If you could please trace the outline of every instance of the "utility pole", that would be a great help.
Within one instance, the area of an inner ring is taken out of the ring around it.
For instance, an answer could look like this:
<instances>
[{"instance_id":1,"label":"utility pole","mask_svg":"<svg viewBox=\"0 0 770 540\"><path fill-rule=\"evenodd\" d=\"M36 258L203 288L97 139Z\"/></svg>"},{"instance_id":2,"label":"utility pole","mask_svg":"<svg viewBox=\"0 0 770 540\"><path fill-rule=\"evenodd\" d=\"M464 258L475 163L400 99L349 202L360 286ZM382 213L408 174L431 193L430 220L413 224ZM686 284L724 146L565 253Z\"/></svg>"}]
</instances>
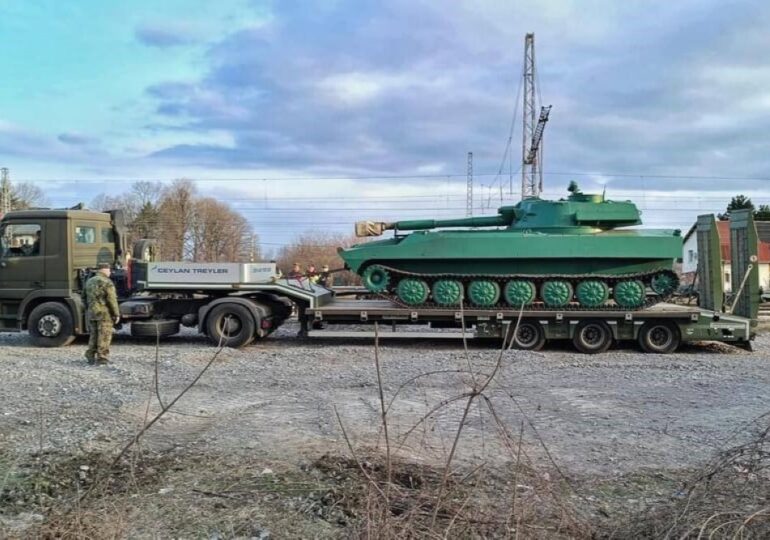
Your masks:
<instances>
[{"instance_id":1,"label":"utility pole","mask_svg":"<svg viewBox=\"0 0 770 540\"><path fill-rule=\"evenodd\" d=\"M4 168L0 168L0 215L4 215L11 211L11 187L8 168L2 167Z\"/></svg>"},{"instance_id":2,"label":"utility pole","mask_svg":"<svg viewBox=\"0 0 770 540\"><path fill-rule=\"evenodd\" d=\"M542 175L537 158L527 164L527 157L530 152L530 146L534 136L536 127L535 84L535 64L534 33L526 33L525 38L523 76L523 104L522 157L522 184L521 199L539 196L542 185Z\"/></svg>"},{"instance_id":3,"label":"utility pole","mask_svg":"<svg viewBox=\"0 0 770 540\"><path fill-rule=\"evenodd\" d=\"M473 216L473 153L468 151L467 158L467 176L466 199L466 216Z\"/></svg>"}]
</instances>

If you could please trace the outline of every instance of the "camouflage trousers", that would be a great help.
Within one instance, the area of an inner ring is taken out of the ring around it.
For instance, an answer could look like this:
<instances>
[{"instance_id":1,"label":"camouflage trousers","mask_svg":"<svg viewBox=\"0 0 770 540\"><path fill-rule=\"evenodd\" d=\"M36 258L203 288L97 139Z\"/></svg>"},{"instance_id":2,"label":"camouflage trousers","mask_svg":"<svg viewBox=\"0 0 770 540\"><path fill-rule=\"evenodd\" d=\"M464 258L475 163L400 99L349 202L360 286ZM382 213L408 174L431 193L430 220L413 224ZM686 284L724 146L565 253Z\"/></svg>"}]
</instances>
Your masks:
<instances>
[{"instance_id":1,"label":"camouflage trousers","mask_svg":"<svg viewBox=\"0 0 770 540\"><path fill-rule=\"evenodd\" d=\"M113 333L113 321L109 319L93 319L89 321L89 341L85 356L88 361L108 361L110 352L109 349L112 339Z\"/></svg>"}]
</instances>

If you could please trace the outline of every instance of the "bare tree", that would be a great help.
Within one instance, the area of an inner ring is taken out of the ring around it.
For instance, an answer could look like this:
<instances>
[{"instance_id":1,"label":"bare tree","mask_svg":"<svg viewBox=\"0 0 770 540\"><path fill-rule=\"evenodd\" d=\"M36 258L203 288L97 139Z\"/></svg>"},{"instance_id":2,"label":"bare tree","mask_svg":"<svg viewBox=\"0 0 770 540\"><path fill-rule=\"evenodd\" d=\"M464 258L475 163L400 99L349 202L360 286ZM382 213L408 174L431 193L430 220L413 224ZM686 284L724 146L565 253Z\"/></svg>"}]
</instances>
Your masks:
<instances>
[{"instance_id":1,"label":"bare tree","mask_svg":"<svg viewBox=\"0 0 770 540\"><path fill-rule=\"evenodd\" d=\"M331 270L338 270L344 267L344 263L337 253L337 247L347 247L360 241L357 237L341 234L335 234L320 232L310 232L300 235L297 240L279 250L277 261L280 268L286 273L296 261L304 268L311 264L315 265L318 271L324 265L328 265ZM357 277L349 272L335 273L334 282L345 285L357 283Z\"/></svg>"},{"instance_id":2,"label":"bare tree","mask_svg":"<svg viewBox=\"0 0 770 540\"><path fill-rule=\"evenodd\" d=\"M252 233L251 229L246 220L227 205L212 198L203 198L195 202L191 223L193 260L210 262L248 260L245 254L249 252Z\"/></svg>"},{"instance_id":3,"label":"bare tree","mask_svg":"<svg viewBox=\"0 0 770 540\"><path fill-rule=\"evenodd\" d=\"M166 260L177 260L192 259L194 254L190 229L195 205L196 188L193 182L187 179L180 179L175 181L164 193L159 205L159 211L163 225L159 238L161 246L161 252Z\"/></svg>"},{"instance_id":4,"label":"bare tree","mask_svg":"<svg viewBox=\"0 0 770 540\"><path fill-rule=\"evenodd\" d=\"M13 210L22 210L37 207L44 207L49 205L49 201L40 187L30 182L19 182L11 185L11 205Z\"/></svg>"}]
</instances>

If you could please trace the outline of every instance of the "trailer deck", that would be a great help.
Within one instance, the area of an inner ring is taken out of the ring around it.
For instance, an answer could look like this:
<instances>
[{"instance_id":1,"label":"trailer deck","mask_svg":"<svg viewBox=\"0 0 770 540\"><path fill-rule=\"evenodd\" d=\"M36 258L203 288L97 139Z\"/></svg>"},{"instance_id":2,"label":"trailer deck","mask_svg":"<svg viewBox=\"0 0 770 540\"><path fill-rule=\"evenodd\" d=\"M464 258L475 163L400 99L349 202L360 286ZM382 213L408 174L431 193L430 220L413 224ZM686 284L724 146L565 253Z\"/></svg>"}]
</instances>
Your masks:
<instances>
[{"instance_id":1,"label":"trailer deck","mask_svg":"<svg viewBox=\"0 0 770 540\"><path fill-rule=\"evenodd\" d=\"M719 340L747 347L752 334L751 321L745 318L707 310L693 306L664 303L639 310L587 310L578 308L561 310L527 309L522 311L510 309L442 308L436 307L406 308L385 299L354 299L334 297L325 304L317 307L309 307L300 313L304 333L309 336L330 336L338 334L330 330L322 331L312 329L320 324L337 325L385 324L393 327L393 332L388 332L388 336L397 336L396 328L400 325L425 325L431 328L466 328L473 338L500 338L507 335L507 328L521 319L520 325L535 327L544 340L573 339L580 328L588 322L604 325L609 329L614 340L638 340L644 329L651 326L675 327L681 341ZM408 331L399 334L410 337L457 337L446 333ZM362 332L345 332L345 337L357 336L364 337L373 334Z\"/></svg>"}]
</instances>

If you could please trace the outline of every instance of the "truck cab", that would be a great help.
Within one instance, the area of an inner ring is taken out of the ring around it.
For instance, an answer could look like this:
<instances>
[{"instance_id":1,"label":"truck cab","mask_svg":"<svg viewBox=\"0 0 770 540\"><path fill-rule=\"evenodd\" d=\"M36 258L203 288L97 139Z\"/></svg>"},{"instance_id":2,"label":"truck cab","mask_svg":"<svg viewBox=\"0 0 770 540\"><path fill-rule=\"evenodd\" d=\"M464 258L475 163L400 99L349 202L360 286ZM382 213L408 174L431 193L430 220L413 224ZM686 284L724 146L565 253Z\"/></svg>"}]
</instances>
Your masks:
<instances>
[{"instance_id":1,"label":"truck cab","mask_svg":"<svg viewBox=\"0 0 770 540\"><path fill-rule=\"evenodd\" d=\"M84 277L89 269L102 262L114 265L121 254L112 214L77 209L65 210L46 210L15 211L6 214L0 222L0 331L8 332L28 330L35 345L58 346L71 342L76 335L85 333L83 317L84 308L81 295Z\"/></svg>"}]
</instances>

